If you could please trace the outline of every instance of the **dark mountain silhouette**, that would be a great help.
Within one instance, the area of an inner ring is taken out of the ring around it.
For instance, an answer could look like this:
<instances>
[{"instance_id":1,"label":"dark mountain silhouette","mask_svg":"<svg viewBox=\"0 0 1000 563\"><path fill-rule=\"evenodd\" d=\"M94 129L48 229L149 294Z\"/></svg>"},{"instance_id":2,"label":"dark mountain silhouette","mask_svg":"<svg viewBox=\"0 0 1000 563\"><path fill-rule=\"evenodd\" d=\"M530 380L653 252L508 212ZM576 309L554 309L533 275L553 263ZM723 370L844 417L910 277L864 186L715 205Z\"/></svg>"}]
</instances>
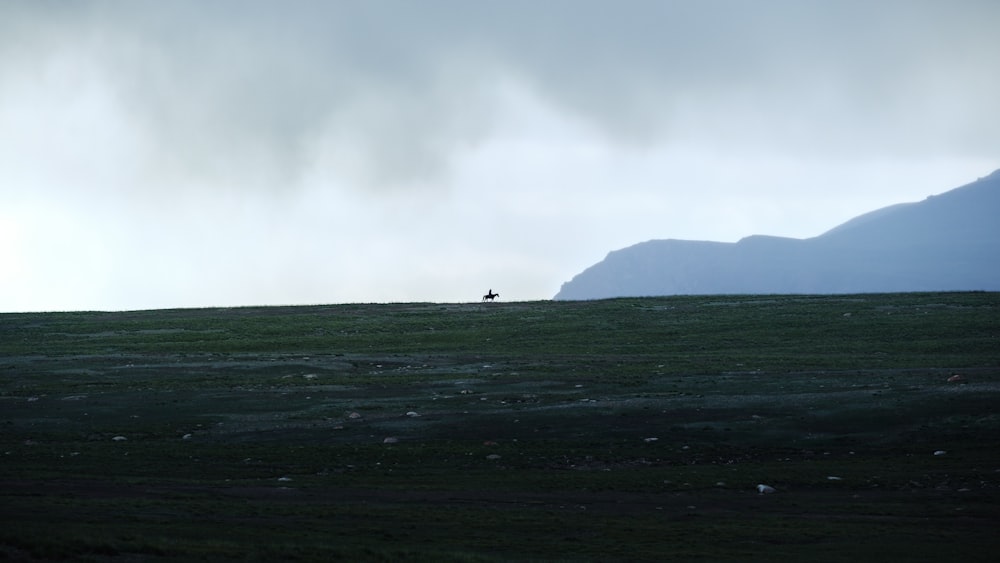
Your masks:
<instances>
[{"instance_id":1,"label":"dark mountain silhouette","mask_svg":"<svg viewBox=\"0 0 1000 563\"><path fill-rule=\"evenodd\" d=\"M815 238L799 239L754 235L734 243L676 240L653 240L609 253L606 258L563 284L555 299L594 299L611 297L685 294L850 293L967 290L1000 290L1000 169L989 176L920 202L897 204L856 217Z\"/></svg>"}]
</instances>

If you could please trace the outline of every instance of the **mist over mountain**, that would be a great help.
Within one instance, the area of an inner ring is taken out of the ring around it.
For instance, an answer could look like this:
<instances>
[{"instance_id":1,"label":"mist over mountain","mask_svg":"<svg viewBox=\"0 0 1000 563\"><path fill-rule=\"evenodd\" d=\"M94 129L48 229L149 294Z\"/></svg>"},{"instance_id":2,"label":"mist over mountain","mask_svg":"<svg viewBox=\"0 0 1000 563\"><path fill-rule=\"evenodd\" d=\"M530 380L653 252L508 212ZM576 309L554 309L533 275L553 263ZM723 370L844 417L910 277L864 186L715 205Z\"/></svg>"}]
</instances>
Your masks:
<instances>
[{"instance_id":1,"label":"mist over mountain","mask_svg":"<svg viewBox=\"0 0 1000 563\"><path fill-rule=\"evenodd\" d=\"M563 284L555 299L563 300L683 294L852 293L966 290L1000 290L1000 170L969 184L919 202L897 204L860 215L814 238L802 239L755 235L733 243L668 239L648 241L609 253L607 257Z\"/></svg>"}]
</instances>

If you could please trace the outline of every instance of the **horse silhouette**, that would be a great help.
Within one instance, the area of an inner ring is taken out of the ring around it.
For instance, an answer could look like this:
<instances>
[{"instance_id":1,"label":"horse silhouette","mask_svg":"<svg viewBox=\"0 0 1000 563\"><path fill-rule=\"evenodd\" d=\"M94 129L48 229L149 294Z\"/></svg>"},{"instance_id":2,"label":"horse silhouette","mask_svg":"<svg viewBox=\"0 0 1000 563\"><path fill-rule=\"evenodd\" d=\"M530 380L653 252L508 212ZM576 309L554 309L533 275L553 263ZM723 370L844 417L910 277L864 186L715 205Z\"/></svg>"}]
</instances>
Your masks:
<instances>
[{"instance_id":1,"label":"horse silhouette","mask_svg":"<svg viewBox=\"0 0 1000 563\"><path fill-rule=\"evenodd\" d=\"M491 288L488 293L483 296L482 299L483 302L487 301L491 301L491 302L501 294L497 293L493 293Z\"/></svg>"}]
</instances>

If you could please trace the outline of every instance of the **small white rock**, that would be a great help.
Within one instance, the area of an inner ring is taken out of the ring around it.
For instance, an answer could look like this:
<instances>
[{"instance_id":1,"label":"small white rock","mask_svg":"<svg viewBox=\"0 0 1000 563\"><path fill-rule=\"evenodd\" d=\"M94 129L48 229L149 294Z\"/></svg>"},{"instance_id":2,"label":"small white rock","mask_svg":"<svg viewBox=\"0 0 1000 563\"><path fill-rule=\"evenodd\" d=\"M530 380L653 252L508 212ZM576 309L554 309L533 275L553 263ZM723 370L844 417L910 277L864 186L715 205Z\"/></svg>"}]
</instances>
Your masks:
<instances>
[{"instance_id":1,"label":"small white rock","mask_svg":"<svg viewBox=\"0 0 1000 563\"><path fill-rule=\"evenodd\" d=\"M763 484L758 484L757 487L759 494L769 494L777 492L773 487Z\"/></svg>"},{"instance_id":2,"label":"small white rock","mask_svg":"<svg viewBox=\"0 0 1000 563\"><path fill-rule=\"evenodd\" d=\"M644 438L644 442L645 442L649 443L658 441L658 438L656 437L647 437L649 438Z\"/></svg>"},{"instance_id":3,"label":"small white rock","mask_svg":"<svg viewBox=\"0 0 1000 563\"><path fill-rule=\"evenodd\" d=\"M277 479L278 481L283 482L288 482L293 480L289 477L285 476Z\"/></svg>"},{"instance_id":4,"label":"small white rock","mask_svg":"<svg viewBox=\"0 0 1000 563\"><path fill-rule=\"evenodd\" d=\"M827 476L827 480L835 481L839 481L843 479L842 478L838 476Z\"/></svg>"},{"instance_id":5,"label":"small white rock","mask_svg":"<svg viewBox=\"0 0 1000 563\"><path fill-rule=\"evenodd\" d=\"M120 442L123 441L127 441L127 438L124 436L119 436L114 436L112 439L112 441Z\"/></svg>"},{"instance_id":6,"label":"small white rock","mask_svg":"<svg viewBox=\"0 0 1000 563\"><path fill-rule=\"evenodd\" d=\"M185 440L189 440L192 438L192 434L188 433L188 434L183 435L182 439Z\"/></svg>"},{"instance_id":7,"label":"small white rock","mask_svg":"<svg viewBox=\"0 0 1000 563\"><path fill-rule=\"evenodd\" d=\"M936 456L942 456L946 454L947 452L944 450L936 450L933 455Z\"/></svg>"},{"instance_id":8,"label":"small white rock","mask_svg":"<svg viewBox=\"0 0 1000 563\"><path fill-rule=\"evenodd\" d=\"M416 417L420 417L421 415L414 411L408 411L406 414L407 417L415 418Z\"/></svg>"},{"instance_id":9,"label":"small white rock","mask_svg":"<svg viewBox=\"0 0 1000 563\"><path fill-rule=\"evenodd\" d=\"M398 443L398 438L394 437L386 437L383 441L383 443L388 444Z\"/></svg>"}]
</instances>

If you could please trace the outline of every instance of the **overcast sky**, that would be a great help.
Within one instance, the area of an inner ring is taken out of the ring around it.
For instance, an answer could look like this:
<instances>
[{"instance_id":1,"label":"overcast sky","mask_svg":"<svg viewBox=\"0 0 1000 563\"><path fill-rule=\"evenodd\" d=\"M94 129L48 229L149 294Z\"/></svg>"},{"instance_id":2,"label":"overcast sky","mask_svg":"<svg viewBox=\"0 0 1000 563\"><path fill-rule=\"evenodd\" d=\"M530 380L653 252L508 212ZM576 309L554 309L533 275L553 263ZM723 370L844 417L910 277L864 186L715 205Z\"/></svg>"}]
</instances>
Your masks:
<instances>
[{"instance_id":1,"label":"overcast sky","mask_svg":"<svg viewBox=\"0 0 1000 563\"><path fill-rule=\"evenodd\" d=\"M0 311L80 310L391 301L475 301L491 287L504 300L550 299L563 283L613 250L651 239L737 240L752 233L808 238L866 211L947 191L1000 168L1000 3L995 0L681 0L229 1L0 1Z\"/></svg>"}]
</instances>

